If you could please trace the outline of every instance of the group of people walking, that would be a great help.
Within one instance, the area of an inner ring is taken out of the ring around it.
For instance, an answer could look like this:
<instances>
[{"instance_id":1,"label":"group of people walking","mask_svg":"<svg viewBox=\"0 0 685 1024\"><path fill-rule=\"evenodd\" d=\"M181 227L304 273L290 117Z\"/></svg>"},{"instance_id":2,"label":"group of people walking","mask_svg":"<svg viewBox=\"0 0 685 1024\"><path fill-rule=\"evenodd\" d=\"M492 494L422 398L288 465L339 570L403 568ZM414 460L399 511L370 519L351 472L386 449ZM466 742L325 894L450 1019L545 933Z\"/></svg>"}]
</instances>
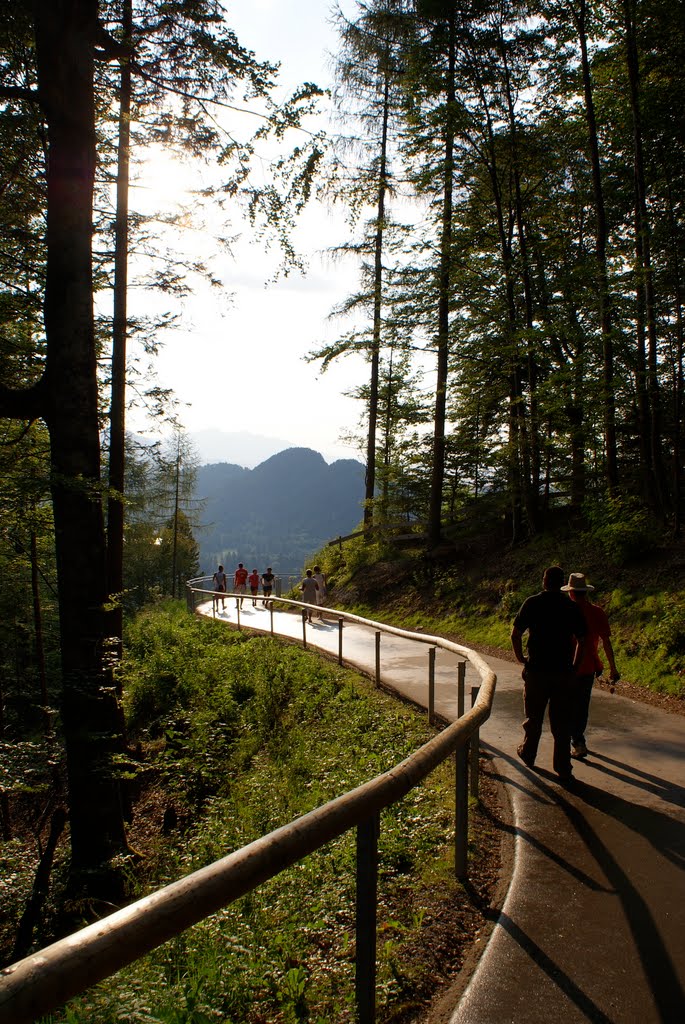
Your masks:
<instances>
[{"instance_id":1,"label":"group of people walking","mask_svg":"<svg viewBox=\"0 0 685 1024\"><path fill-rule=\"evenodd\" d=\"M232 593L237 595L238 605L242 607L249 586L253 606L257 606L261 584L263 599L271 598L273 591L275 576L270 566L260 575L255 567L250 574L241 561L234 572ZM326 595L326 578L319 565L315 565L312 569L307 569L306 574L300 585L303 600L308 606L323 606ZM228 588L228 578L223 565L219 565L213 576L214 593L213 602L216 607L221 600L221 608L225 609L225 598ZM315 608L311 607L303 610L308 622L312 622L312 614ZM319 610L319 619L323 615Z\"/></svg>"},{"instance_id":2,"label":"group of people walking","mask_svg":"<svg viewBox=\"0 0 685 1024\"><path fill-rule=\"evenodd\" d=\"M271 567L267 568L265 572L260 575L255 567L250 574L241 561L234 572L233 585L233 593L239 596L239 604L241 608L249 585L252 601L252 605L256 607L259 589L261 583L263 597L268 599L272 595L275 577ZM225 608L225 596L227 592L228 578L223 565L219 565L213 576L214 592L214 601L215 605L221 600L222 609Z\"/></svg>"},{"instance_id":3,"label":"group of people walking","mask_svg":"<svg viewBox=\"0 0 685 1024\"><path fill-rule=\"evenodd\" d=\"M582 758L588 754L585 736L594 679L602 673L603 665L599 655L600 641L608 662L610 680L614 683L620 678L610 637L610 627L605 611L591 602L589 594L594 588L582 573L571 573L565 586L563 569L556 565L545 569L541 591L524 601L514 621L511 636L512 647L517 661L523 666L524 696L524 739L517 749L518 756L529 767L534 767L546 709L549 705L549 721L554 743L553 767L562 782L570 782L573 778L571 757ZM523 636L527 633L527 649L524 655Z\"/></svg>"},{"instance_id":4,"label":"group of people walking","mask_svg":"<svg viewBox=\"0 0 685 1024\"><path fill-rule=\"evenodd\" d=\"M598 648L601 642L608 664L612 684L620 678L610 637L611 633L607 614L590 600L589 593L595 589L582 573L571 573L565 586L563 569L555 564L544 571L541 591L524 601L512 625L511 640L515 658L523 666L524 706L523 739L516 753L529 768L535 765L545 713L549 706L549 721L554 743L553 768L563 783L573 778L571 757L583 758L588 755L585 734L594 679L604 671ZM249 586L253 606L257 606L260 584L264 599L272 597L275 576L270 566L260 575L255 567L250 574L241 561L233 575L233 591L242 607ZM307 569L299 587L304 605L303 615L310 624L317 607L319 619L326 596L326 578L319 565ZM213 577L215 604L220 600L224 609L228 582L224 567L220 564ZM524 636L527 632L527 645L524 653Z\"/></svg>"}]
</instances>

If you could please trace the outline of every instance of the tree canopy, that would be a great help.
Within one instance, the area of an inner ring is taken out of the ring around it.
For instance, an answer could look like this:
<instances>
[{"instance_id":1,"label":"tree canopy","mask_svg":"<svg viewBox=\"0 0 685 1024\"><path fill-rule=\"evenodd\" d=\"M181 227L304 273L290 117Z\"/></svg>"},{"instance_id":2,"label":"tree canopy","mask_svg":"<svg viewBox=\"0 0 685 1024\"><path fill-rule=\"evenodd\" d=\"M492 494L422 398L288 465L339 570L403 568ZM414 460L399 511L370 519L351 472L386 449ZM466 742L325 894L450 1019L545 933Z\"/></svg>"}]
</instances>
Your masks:
<instances>
[{"instance_id":1,"label":"tree canopy","mask_svg":"<svg viewBox=\"0 0 685 1024\"><path fill-rule=\"evenodd\" d=\"M672 28L668 5L650 0L567 0L502 4L491 0L394 2L359 3L355 31L365 39L365 62L381 66L386 41L368 25L391 24L397 103L386 145L394 160L393 185L413 215L383 252L382 324L375 341L381 359L401 344L432 387L431 435L421 447L423 472L412 515L428 520L431 545L438 544L447 522L466 515L474 497L488 491L506 501L514 542L543 528L548 509L561 502L579 510L589 498L634 496L678 533L682 515L683 247L682 79L674 63L683 43L682 28ZM394 424L399 436L412 437L416 420ZM316 355L330 360L347 350L334 345ZM348 83L349 102L358 100L359 88L353 77ZM349 49L351 27L344 25L341 45ZM378 444L374 459L382 465L388 450ZM361 395L373 416L373 389ZM355 300L356 336L364 329ZM438 362L432 370L426 357L434 351ZM414 395L428 409L429 395Z\"/></svg>"}]
</instances>

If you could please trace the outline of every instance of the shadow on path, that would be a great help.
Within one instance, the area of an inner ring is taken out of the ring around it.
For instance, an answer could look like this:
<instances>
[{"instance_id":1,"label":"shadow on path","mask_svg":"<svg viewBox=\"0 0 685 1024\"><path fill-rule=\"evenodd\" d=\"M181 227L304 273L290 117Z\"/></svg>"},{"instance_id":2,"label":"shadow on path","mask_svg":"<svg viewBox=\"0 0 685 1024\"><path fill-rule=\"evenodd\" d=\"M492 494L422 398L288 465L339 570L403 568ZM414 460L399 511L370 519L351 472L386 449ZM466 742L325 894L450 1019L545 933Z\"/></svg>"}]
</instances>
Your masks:
<instances>
[{"instance_id":1,"label":"shadow on path","mask_svg":"<svg viewBox=\"0 0 685 1024\"><path fill-rule=\"evenodd\" d=\"M506 913L501 913L496 921L530 957L535 964L549 977L580 1010L591 1024L615 1024L553 959L549 957L539 945L510 917ZM668 1024L676 1024L672 1018Z\"/></svg>"},{"instance_id":2,"label":"shadow on path","mask_svg":"<svg viewBox=\"0 0 685 1024\"><path fill-rule=\"evenodd\" d=\"M669 780L662 779L647 773L640 769L604 755L590 751L589 756L585 760L586 764L614 778L640 788L662 799L681 807L685 807L685 788L677 785Z\"/></svg>"},{"instance_id":3,"label":"shadow on path","mask_svg":"<svg viewBox=\"0 0 685 1024\"><path fill-rule=\"evenodd\" d=\"M619 796L584 781L577 780L574 792L583 800L601 812L614 818L643 837L660 853L676 866L681 869L685 867L685 827L682 821L651 807L628 801ZM631 779L625 779L629 784Z\"/></svg>"},{"instance_id":4,"label":"shadow on path","mask_svg":"<svg viewBox=\"0 0 685 1024\"><path fill-rule=\"evenodd\" d=\"M615 857L588 822L581 809L561 796L559 802L570 822L593 856L620 899L663 1024L674 1024L685 1019L685 994L658 927L643 897L630 880ZM664 829L675 824L672 819L653 810L630 803L584 782L578 781L575 793L582 800L639 832L652 843L655 838L654 828L664 834ZM679 824L680 841L683 842L683 826ZM661 845L659 850L669 857L668 851Z\"/></svg>"},{"instance_id":5,"label":"shadow on path","mask_svg":"<svg viewBox=\"0 0 685 1024\"><path fill-rule=\"evenodd\" d=\"M541 842L524 829L508 826L511 830L582 884L596 891L614 892L619 899L658 1011L660 1024L678 1024L685 1019L685 993L658 926L647 903L613 853L590 822L583 805L593 808L639 834L679 869L685 862L685 829L682 822L653 808L633 803L579 779L575 779L571 796L560 789L555 775L545 769L527 770L507 753L489 745L489 751L525 775L529 783L537 787L538 793L526 787L526 797L555 803L561 808L578 838L582 841L607 880L607 887L603 887L575 867L560 852ZM502 914L498 921L592 1022L608 1023L609 1019L509 916ZM621 780L642 789L642 782L622 773ZM499 778L507 786L524 787L508 776L500 774ZM612 762L628 774L636 771L630 765ZM674 892L673 899L680 901L683 894ZM667 787L678 791L680 787Z\"/></svg>"}]
</instances>

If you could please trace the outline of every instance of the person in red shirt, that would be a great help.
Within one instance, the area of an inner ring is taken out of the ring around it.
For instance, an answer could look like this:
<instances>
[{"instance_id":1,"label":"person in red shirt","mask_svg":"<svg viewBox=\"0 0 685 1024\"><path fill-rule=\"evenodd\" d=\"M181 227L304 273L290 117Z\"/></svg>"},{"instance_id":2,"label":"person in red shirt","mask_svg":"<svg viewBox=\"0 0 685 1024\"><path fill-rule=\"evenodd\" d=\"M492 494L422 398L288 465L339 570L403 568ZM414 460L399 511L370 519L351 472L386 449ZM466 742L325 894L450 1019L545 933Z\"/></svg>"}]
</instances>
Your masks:
<instances>
[{"instance_id":1,"label":"person in red shirt","mask_svg":"<svg viewBox=\"0 0 685 1024\"><path fill-rule=\"evenodd\" d=\"M248 577L248 584L249 582L252 598L252 604L255 608L257 603L256 599L258 594L260 579L259 573L255 567Z\"/></svg>"},{"instance_id":2,"label":"person in red shirt","mask_svg":"<svg viewBox=\"0 0 685 1024\"><path fill-rule=\"evenodd\" d=\"M610 637L610 625L606 614L603 609L591 602L587 592L594 590L582 573L571 573L567 585L562 588L580 608L586 622L587 630L585 649L582 659L576 669L576 676L573 692L571 715L571 733L572 757L583 758L588 754L585 736L594 677L600 675L604 667L598 652L600 640L609 665L610 679L614 684L620 678Z\"/></svg>"},{"instance_id":3,"label":"person in red shirt","mask_svg":"<svg viewBox=\"0 0 685 1024\"><path fill-rule=\"evenodd\" d=\"M248 571L244 568L243 563L239 563L234 575L234 591L236 594L243 595L246 593L246 588L248 576ZM241 596L239 602L241 608L245 597Z\"/></svg>"}]
</instances>

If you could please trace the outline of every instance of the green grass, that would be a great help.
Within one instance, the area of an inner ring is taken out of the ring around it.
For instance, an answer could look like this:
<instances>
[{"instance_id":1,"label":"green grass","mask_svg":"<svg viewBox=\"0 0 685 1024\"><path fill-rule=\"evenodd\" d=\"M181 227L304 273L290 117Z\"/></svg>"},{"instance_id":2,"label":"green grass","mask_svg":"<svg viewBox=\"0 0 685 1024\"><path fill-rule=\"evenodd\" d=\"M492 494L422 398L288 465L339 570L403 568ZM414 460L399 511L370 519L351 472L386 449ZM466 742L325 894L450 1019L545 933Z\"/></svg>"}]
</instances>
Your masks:
<instances>
[{"instance_id":1,"label":"green grass","mask_svg":"<svg viewBox=\"0 0 685 1024\"><path fill-rule=\"evenodd\" d=\"M210 621L193 618L175 605L141 614L130 629L123 680L129 721L146 744L158 778L179 811L182 831L148 844L146 860L135 879L132 896L139 896L205 865L391 767L431 737L423 715L377 691L365 679L299 649L268 638L249 638ZM49 1021L96 1024L120 1021L178 1024L353 1021L354 833L349 833L77 999ZM423 926L422 896L426 878L449 877L453 815L453 780L447 764L405 799L382 814L380 841L381 942L378 985L381 1021L415 981L402 952Z\"/></svg>"},{"instance_id":2,"label":"green grass","mask_svg":"<svg viewBox=\"0 0 685 1024\"><path fill-rule=\"evenodd\" d=\"M685 589L683 585L684 545L664 536L661 528L628 502L608 499L589 509L586 521L563 521L556 531L543 533L514 548L500 532L455 541L455 560L428 561L420 548L398 551L357 540L316 555L350 611L407 628L456 636L467 645L493 647L509 651L512 620L525 597L540 589L543 570L548 564L561 564L565 571L584 571L597 588L594 598L609 614L618 666L624 679L662 694L685 698Z\"/></svg>"},{"instance_id":3,"label":"green grass","mask_svg":"<svg viewBox=\"0 0 685 1024\"><path fill-rule=\"evenodd\" d=\"M685 698L685 591L665 594L630 594L617 588L607 598L598 600L608 613L612 627L612 642L621 674L624 679L658 693ZM383 612L356 603L352 610L358 614L417 631L456 636L466 645L498 648L505 652L510 649L511 625L515 612L504 615L501 609L488 611L482 608L477 614L434 615L431 609L416 608L410 612L396 607Z\"/></svg>"}]
</instances>

